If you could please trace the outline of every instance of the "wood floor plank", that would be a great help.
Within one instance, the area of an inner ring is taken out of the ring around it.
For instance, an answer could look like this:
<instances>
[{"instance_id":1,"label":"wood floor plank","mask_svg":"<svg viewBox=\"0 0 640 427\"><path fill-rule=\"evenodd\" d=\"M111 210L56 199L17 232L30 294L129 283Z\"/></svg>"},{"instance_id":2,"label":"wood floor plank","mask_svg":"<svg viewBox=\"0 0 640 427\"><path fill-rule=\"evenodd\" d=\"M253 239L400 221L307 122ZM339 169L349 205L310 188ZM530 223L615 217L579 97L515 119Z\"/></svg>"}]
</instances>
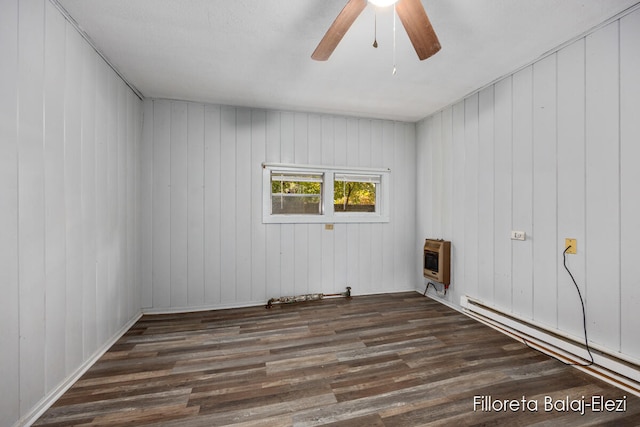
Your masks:
<instances>
[{"instance_id":1,"label":"wood floor plank","mask_svg":"<svg viewBox=\"0 0 640 427\"><path fill-rule=\"evenodd\" d=\"M221 310L144 316L37 421L36 426L144 426L197 427L224 426L247 427L331 426L335 427L453 425L581 425L640 426L640 399L530 348L450 308L414 292L327 299L303 303ZM547 410L541 407L545 399L578 399L582 398L625 399L625 411L590 412L583 415L571 411ZM487 396L495 401L525 399L538 402L539 411L485 410L473 403Z\"/></svg>"}]
</instances>

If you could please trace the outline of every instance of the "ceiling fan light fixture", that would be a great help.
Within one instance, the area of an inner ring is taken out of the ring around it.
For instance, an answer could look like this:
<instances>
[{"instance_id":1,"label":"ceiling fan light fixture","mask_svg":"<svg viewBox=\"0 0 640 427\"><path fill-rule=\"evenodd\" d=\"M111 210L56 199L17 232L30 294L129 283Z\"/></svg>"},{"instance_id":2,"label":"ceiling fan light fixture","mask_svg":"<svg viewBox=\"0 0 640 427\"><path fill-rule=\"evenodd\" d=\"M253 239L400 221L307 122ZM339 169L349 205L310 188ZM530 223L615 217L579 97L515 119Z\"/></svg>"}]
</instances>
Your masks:
<instances>
[{"instance_id":1,"label":"ceiling fan light fixture","mask_svg":"<svg viewBox=\"0 0 640 427\"><path fill-rule=\"evenodd\" d=\"M370 3L378 7L385 7L390 6L396 3L397 3L398 0L368 0Z\"/></svg>"},{"instance_id":2,"label":"ceiling fan light fixture","mask_svg":"<svg viewBox=\"0 0 640 427\"><path fill-rule=\"evenodd\" d=\"M420 0L376 0L348 0L347 3L335 19L314 51L310 58L319 61L326 61L359 15L366 7L368 2L377 6L387 6L394 5L394 26L396 15L402 23L412 44L420 60L428 58L439 51L441 47L432 25Z\"/></svg>"}]
</instances>

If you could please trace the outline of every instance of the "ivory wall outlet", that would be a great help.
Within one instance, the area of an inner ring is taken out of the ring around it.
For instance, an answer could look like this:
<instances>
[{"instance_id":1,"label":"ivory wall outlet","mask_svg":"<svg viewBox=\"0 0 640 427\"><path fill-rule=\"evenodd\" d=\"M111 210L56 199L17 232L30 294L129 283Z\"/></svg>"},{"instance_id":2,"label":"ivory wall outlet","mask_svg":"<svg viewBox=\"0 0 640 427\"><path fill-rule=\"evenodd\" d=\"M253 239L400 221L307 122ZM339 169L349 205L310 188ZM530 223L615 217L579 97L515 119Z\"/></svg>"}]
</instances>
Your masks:
<instances>
[{"instance_id":1,"label":"ivory wall outlet","mask_svg":"<svg viewBox=\"0 0 640 427\"><path fill-rule=\"evenodd\" d=\"M511 231L511 239L514 240L519 240L524 241L526 237L526 233L523 231Z\"/></svg>"},{"instance_id":2,"label":"ivory wall outlet","mask_svg":"<svg viewBox=\"0 0 640 427\"><path fill-rule=\"evenodd\" d=\"M576 239L566 238L565 241L565 245L566 253L569 254L576 254L577 252L577 241Z\"/></svg>"}]
</instances>

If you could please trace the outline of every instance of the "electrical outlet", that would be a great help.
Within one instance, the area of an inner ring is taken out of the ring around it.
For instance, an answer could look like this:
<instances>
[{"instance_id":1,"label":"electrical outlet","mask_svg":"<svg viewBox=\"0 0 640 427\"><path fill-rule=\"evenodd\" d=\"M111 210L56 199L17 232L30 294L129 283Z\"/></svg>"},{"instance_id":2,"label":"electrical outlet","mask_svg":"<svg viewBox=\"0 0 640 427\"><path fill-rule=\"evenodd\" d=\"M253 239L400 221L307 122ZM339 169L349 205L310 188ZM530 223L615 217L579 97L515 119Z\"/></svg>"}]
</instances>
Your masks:
<instances>
[{"instance_id":1,"label":"electrical outlet","mask_svg":"<svg viewBox=\"0 0 640 427\"><path fill-rule=\"evenodd\" d=\"M576 239L566 238L565 241L565 245L566 253L569 254L576 254L577 252L577 241Z\"/></svg>"},{"instance_id":2,"label":"electrical outlet","mask_svg":"<svg viewBox=\"0 0 640 427\"><path fill-rule=\"evenodd\" d=\"M524 241L526 237L526 233L523 231L511 231L511 239L514 240L519 240Z\"/></svg>"}]
</instances>

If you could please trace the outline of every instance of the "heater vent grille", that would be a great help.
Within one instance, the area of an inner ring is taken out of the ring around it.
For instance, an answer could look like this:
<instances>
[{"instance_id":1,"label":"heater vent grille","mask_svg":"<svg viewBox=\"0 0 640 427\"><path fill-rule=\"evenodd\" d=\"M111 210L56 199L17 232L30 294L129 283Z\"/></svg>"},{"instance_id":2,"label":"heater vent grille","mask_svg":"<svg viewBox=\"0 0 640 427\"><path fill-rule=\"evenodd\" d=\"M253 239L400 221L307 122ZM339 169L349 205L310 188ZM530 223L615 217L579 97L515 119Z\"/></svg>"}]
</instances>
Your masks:
<instances>
[{"instance_id":1,"label":"heater vent grille","mask_svg":"<svg viewBox=\"0 0 640 427\"><path fill-rule=\"evenodd\" d=\"M424 254L423 273L424 277L445 285L445 288L449 286L450 282L450 254L451 242L442 240L426 239L424 246Z\"/></svg>"}]
</instances>

